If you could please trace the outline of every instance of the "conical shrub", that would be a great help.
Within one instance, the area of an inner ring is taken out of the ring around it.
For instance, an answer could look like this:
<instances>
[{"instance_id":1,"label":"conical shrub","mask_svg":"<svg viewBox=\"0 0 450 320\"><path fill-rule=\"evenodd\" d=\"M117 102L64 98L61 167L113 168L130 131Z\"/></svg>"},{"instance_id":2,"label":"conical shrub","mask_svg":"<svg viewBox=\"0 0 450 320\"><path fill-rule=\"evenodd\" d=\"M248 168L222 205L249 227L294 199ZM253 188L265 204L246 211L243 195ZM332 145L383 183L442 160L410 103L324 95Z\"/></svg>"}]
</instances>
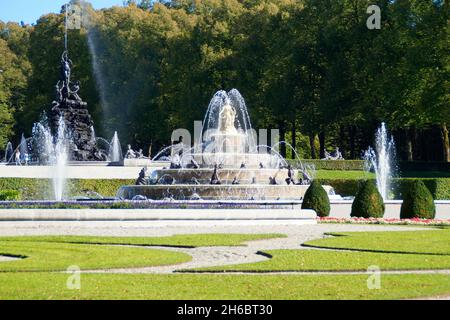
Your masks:
<instances>
[{"instance_id":1,"label":"conical shrub","mask_svg":"<svg viewBox=\"0 0 450 320\"><path fill-rule=\"evenodd\" d=\"M375 185L373 181L366 181L361 185L355 198L352 205L351 216L354 217L371 218L369 217L378 218L382 218L384 214L385 208L384 202L382 197Z\"/></svg>"},{"instance_id":2,"label":"conical shrub","mask_svg":"<svg viewBox=\"0 0 450 320\"><path fill-rule=\"evenodd\" d=\"M317 180L313 180L311 184L305 193L302 205L302 209L311 209L316 211L317 215L321 217L325 217L329 215L330 211L330 203L328 195L325 190Z\"/></svg>"},{"instance_id":3,"label":"conical shrub","mask_svg":"<svg viewBox=\"0 0 450 320\"><path fill-rule=\"evenodd\" d=\"M405 193L403 198L403 202L401 207L400 218L403 219L417 218L430 219L434 219L435 215L435 206L433 197L431 193L422 181L416 179L411 185L409 189Z\"/></svg>"}]
</instances>

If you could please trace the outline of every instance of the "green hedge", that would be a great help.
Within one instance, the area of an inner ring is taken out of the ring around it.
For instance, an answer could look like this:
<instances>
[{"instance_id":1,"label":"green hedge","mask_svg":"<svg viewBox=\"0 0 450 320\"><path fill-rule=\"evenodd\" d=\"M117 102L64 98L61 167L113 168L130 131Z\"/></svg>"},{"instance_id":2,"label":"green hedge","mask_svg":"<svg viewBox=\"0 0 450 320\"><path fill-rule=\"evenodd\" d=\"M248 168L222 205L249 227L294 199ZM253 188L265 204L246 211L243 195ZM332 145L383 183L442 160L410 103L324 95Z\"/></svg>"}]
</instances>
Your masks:
<instances>
[{"instance_id":1,"label":"green hedge","mask_svg":"<svg viewBox=\"0 0 450 320\"><path fill-rule=\"evenodd\" d=\"M403 219L419 218L424 219L434 219L436 210L432 194L422 181L416 180L412 185L411 183L409 190L404 194L400 214L400 218Z\"/></svg>"},{"instance_id":2,"label":"green hedge","mask_svg":"<svg viewBox=\"0 0 450 320\"><path fill-rule=\"evenodd\" d=\"M20 198L24 200L35 200L50 199L53 197L52 186L52 181L48 179L1 178L0 179L0 190L16 190L20 192ZM73 179L68 181L68 186L71 196L81 196L86 195L88 191L96 192L106 197L111 197L115 196L118 189L123 185L130 185L134 184L135 180L125 179L103 180L83 180ZM404 191L416 180L422 180L436 200L450 199L450 178L400 178L394 180L395 199L402 199ZM335 189L336 193L345 196L354 196L357 194L360 184L367 180L362 179L316 179L323 185L330 185Z\"/></svg>"},{"instance_id":3,"label":"green hedge","mask_svg":"<svg viewBox=\"0 0 450 320\"><path fill-rule=\"evenodd\" d=\"M446 200L450 199L450 178L398 178L393 180L393 186L395 197L395 199L402 199L405 191L409 189L414 181L421 180L430 191L435 200ZM322 185L329 185L333 187L336 193L342 196L354 196L356 195L361 184L364 183L365 179L318 179Z\"/></svg>"},{"instance_id":4,"label":"green hedge","mask_svg":"<svg viewBox=\"0 0 450 320\"><path fill-rule=\"evenodd\" d=\"M302 204L302 209L310 209L315 210L318 216L323 217L329 216L330 210L330 201L327 193L323 187L322 187L318 181L314 180L313 181L307 190L304 196Z\"/></svg>"},{"instance_id":5,"label":"green hedge","mask_svg":"<svg viewBox=\"0 0 450 320\"><path fill-rule=\"evenodd\" d=\"M17 190L20 194L20 198L24 200L39 200L52 199L53 197L52 184L52 179L39 179L17 178L0 178L0 190ZM102 180L96 179L87 180L77 179L70 179L67 183L67 189L71 197L76 196L85 196L90 191L98 193L105 197L114 197L119 188L123 185L135 184L135 180L123 179Z\"/></svg>"},{"instance_id":6,"label":"green hedge","mask_svg":"<svg viewBox=\"0 0 450 320\"><path fill-rule=\"evenodd\" d=\"M405 194L407 190L409 190L415 181L422 181L429 190L435 200L446 200L450 199L450 178L401 178L399 179L395 179L393 183L395 195L395 198L402 199Z\"/></svg>"},{"instance_id":7,"label":"green hedge","mask_svg":"<svg viewBox=\"0 0 450 320\"><path fill-rule=\"evenodd\" d=\"M364 160L324 160L304 159L306 160L301 160L304 165L314 165L316 170L345 170L345 171L349 170L360 171L364 170ZM296 165L298 161L294 160L286 160L293 165Z\"/></svg>"},{"instance_id":8,"label":"green hedge","mask_svg":"<svg viewBox=\"0 0 450 320\"><path fill-rule=\"evenodd\" d=\"M16 190L0 190L0 201L9 201L20 200L20 192Z\"/></svg>"},{"instance_id":9,"label":"green hedge","mask_svg":"<svg viewBox=\"0 0 450 320\"><path fill-rule=\"evenodd\" d=\"M356 196L352 204L351 217L376 218L382 218L384 214L385 210L385 206L382 197L373 181L366 181L361 187Z\"/></svg>"}]
</instances>

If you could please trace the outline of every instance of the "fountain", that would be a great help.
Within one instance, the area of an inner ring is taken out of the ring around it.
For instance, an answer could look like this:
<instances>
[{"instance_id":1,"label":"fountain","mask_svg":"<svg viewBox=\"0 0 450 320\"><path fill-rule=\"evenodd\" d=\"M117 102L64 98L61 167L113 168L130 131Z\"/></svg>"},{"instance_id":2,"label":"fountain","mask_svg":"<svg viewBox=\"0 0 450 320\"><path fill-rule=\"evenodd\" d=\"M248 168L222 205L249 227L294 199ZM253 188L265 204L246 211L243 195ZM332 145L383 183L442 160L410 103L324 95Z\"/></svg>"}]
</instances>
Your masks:
<instances>
[{"instance_id":1,"label":"fountain","mask_svg":"<svg viewBox=\"0 0 450 320\"><path fill-rule=\"evenodd\" d=\"M66 183L66 169L69 156L70 136L65 125L63 118L61 117L58 123L57 131L55 136L52 135L51 131L46 122L46 118L35 124L33 128L33 147L39 156L38 162L52 167L52 181L54 197L55 200L60 201L63 199Z\"/></svg>"},{"instance_id":2,"label":"fountain","mask_svg":"<svg viewBox=\"0 0 450 320\"><path fill-rule=\"evenodd\" d=\"M119 198L131 200L137 196L143 196L149 199L160 200L167 198L178 200L190 200L194 199L217 200L301 200L308 187L304 180L299 175L300 170L294 170L274 149L257 147L255 136L244 100L237 90L233 89L229 92L221 91L217 92L212 99L207 110L203 124L202 137L193 148L184 146L172 151L170 168L156 169L151 172L151 178L147 180L147 185L125 186L121 187L117 194ZM324 186L328 193L332 193L332 187Z\"/></svg>"},{"instance_id":3,"label":"fountain","mask_svg":"<svg viewBox=\"0 0 450 320\"><path fill-rule=\"evenodd\" d=\"M115 132L112 140L110 144L109 153L108 157L109 161L114 162L119 162L123 160L123 156L121 147L117 132Z\"/></svg>"},{"instance_id":4,"label":"fountain","mask_svg":"<svg viewBox=\"0 0 450 320\"><path fill-rule=\"evenodd\" d=\"M8 142L5 150L5 154L4 161L5 163L9 163L11 160L13 156L13 147L11 142Z\"/></svg>"},{"instance_id":5,"label":"fountain","mask_svg":"<svg viewBox=\"0 0 450 320\"><path fill-rule=\"evenodd\" d=\"M385 123L382 123L380 128L377 130L375 142L375 150L370 147L367 150L364 155L366 171L374 170L376 177L377 188L384 200L389 200L391 189L391 181L393 176L395 156L395 144L393 138L388 135Z\"/></svg>"},{"instance_id":6,"label":"fountain","mask_svg":"<svg viewBox=\"0 0 450 320\"><path fill-rule=\"evenodd\" d=\"M25 134L22 134L21 139L21 141L19 145L20 157L21 162L25 162L27 164L29 160L29 154L30 152L28 146L27 141L24 135Z\"/></svg>"}]
</instances>

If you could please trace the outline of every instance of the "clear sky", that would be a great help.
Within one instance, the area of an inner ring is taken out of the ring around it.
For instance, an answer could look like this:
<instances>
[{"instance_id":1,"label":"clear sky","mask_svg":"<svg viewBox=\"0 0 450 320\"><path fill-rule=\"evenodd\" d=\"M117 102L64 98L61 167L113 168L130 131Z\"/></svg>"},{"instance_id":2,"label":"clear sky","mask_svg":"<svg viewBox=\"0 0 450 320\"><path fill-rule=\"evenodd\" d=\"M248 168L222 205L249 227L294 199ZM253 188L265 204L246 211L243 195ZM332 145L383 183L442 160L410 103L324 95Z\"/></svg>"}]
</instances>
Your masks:
<instances>
[{"instance_id":1,"label":"clear sky","mask_svg":"<svg viewBox=\"0 0 450 320\"><path fill-rule=\"evenodd\" d=\"M68 0L0 0L0 20L5 22L12 21L18 22L22 21L29 24L35 23L37 19L41 16L48 13L59 13L62 5L70 1ZM116 5L122 5L124 0L90 0L89 2L97 9L109 7Z\"/></svg>"}]
</instances>

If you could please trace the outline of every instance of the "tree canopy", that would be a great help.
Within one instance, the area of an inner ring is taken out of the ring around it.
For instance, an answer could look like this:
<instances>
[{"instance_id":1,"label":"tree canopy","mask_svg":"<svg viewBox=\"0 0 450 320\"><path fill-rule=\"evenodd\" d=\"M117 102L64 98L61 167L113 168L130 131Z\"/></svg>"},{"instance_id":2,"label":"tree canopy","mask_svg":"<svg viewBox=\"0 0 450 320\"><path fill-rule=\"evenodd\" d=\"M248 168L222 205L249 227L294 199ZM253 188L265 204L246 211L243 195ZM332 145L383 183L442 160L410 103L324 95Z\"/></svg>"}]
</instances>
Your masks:
<instances>
[{"instance_id":1,"label":"tree canopy","mask_svg":"<svg viewBox=\"0 0 450 320\"><path fill-rule=\"evenodd\" d=\"M158 148L169 143L171 132L178 127L193 129L193 121L202 119L210 98L216 90L238 88L247 101L254 128L278 128L282 139L290 142L303 156L317 158L323 155L323 150L339 146L346 158L359 158L362 151L372 144L375 128L383 121L393 130L401 158L408 160L445 160L449 159L447 125L450 121L449 78L448 1L398 0L381 0L381 29L367 29L367 8L373 2L366 0L210 0L139 1L128 0L123 6L95 11L91 9L89 25L83 25L81 30L69 30L69 52L74 65L73 74L81 83L81 95L88 103L95 122L98 135L109 138L117 130L122 141L146 149L151 142ZM18 140L22 132L29 135L32 125L51 104L58 75L58 64L63 48L64 14L50 14L42 17L32 26L0 22L0 145L5 145L8 139Z\"/></svg>"}]
</instances>

